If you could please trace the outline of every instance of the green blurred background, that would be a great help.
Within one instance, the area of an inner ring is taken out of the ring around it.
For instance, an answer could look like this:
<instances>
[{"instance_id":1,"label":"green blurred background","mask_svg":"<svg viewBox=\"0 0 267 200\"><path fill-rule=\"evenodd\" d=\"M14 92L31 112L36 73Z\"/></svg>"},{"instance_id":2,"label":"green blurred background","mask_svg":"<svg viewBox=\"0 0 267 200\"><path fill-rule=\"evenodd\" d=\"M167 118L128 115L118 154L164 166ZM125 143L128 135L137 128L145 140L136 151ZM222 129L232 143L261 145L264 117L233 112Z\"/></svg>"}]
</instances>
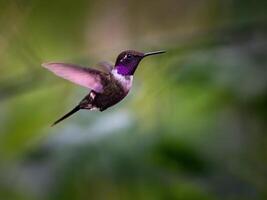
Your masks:
<instances>
[{"instance_id":1,"label":"green blurred background","mask_svg":"<svg viewBox=\"0 0 267 200\"><path fill-rule=\"evenodd\" d=\"M265 0L160 0L156 1L124 0L107 1L99 0L54 1L50 0L0 0L0 200L85 200L90 199L103 200L132 200L136 199L147 200L215 200L219 199L234 200L267 199L267 33L267 4ZM89 91L59 78L42 68L40 64L47 61L61 61L81 64L93 67L101 60L115 61L117 55L125 49L133 49L141 51L168 50L167 54L143 60L135 75L133 90L124 101L102 113L82 111L52 129L50 123L75 106Z\"/></svg>"}]
</instances>

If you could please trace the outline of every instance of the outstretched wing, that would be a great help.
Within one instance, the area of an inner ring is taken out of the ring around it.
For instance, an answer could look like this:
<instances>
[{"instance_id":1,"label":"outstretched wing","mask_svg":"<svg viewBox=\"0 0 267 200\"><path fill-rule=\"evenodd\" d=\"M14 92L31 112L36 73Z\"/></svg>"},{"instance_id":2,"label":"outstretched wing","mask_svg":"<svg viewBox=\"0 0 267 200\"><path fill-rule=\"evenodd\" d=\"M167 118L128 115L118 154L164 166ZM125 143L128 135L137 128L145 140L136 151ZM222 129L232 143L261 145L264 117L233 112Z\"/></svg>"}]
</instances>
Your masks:
<instances>
[{"instance_id":1,"label":"outstretched wing","mask_svg":"<svg viewBox=\"0 0 267 200\"><path fill-rule=\"evenodd\" d=\"M58 76L77 84L87 88L89 88L99 93L103 93L103 87L101 81L101 73L104 73L97 70L89 68L85 68L74 64L70 64L57 62L49 62L51 63L46 63L42 64L42 66L51 71Z\"/></svg>"}]
</instances>

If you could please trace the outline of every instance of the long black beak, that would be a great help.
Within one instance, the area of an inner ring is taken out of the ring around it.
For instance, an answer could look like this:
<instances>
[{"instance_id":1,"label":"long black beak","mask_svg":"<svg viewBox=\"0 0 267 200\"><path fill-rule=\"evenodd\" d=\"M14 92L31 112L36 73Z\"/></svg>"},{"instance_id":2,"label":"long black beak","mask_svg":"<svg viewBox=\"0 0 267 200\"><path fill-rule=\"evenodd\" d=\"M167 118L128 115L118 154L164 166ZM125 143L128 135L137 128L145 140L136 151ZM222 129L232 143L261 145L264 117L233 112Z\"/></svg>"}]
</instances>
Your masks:
<instances>
[{"instance_id":1,"label":"long black beak","mask_svg":"<svg viewBox=\"0 0 267 200\"><path fill-rule=\"evenodd\" d=\"M155 52L151 52L145 53L143 57L149 56L152 55L161 54L167 52L165 51L153 51Z\"/></svg>"}]
</instances>

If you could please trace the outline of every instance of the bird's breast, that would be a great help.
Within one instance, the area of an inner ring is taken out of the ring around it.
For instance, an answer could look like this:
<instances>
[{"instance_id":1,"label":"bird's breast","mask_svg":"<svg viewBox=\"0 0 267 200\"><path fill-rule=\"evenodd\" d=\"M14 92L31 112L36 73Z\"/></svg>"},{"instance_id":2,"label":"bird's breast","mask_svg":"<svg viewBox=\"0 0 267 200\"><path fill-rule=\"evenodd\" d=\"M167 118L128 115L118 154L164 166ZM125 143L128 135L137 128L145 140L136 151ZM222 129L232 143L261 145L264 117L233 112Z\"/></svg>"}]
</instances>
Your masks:
<instances>
[{"instance_id":1,"label":"bird's breast","mask_svg":"<svg viewBox=\"0 0 267 200\"><path fill-rule=\"evenodd\" d=\"M114 105L123 99L128 93L132 85L132 78L130 77L121 77L117 75L115 75L115 76L111 74L106 80L104 85L104 89L103 93L98 93L94 101L95 106L101 110L102 111L111 106Z\"/></svg>"},{"instance_id":2,"label":"bird's breast","mask_svg":"<svg viewBox=\"0 0 267 200\"><path fill-rule=\"evenodd\" d=\"M122 86L125 91L126 92L128 93L132 86L133 77L132 75L130 76L125 76L118 73L116 69L113 69L111 72L111 73L116 81Z\"/></svg>"}]
</instances>

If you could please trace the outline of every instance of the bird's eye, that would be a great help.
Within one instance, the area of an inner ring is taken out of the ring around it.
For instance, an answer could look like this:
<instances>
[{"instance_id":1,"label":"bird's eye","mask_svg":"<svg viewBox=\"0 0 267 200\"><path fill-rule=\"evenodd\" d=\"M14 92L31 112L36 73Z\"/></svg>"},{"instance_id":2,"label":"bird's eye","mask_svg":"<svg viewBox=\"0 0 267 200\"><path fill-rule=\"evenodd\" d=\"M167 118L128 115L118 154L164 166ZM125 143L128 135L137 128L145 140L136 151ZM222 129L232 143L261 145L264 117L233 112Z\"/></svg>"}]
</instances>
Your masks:
<instances>
[{"instance_id":1,"label":"bird's eye","mask_svg":"<svg viewBox=\"0 0 267 200\"><path fill-rule=\"evenodd\" d=\"M131 54L127 54L127 59L132 59L133 57L133 55Z\"/></svg>"}]
</instances>

